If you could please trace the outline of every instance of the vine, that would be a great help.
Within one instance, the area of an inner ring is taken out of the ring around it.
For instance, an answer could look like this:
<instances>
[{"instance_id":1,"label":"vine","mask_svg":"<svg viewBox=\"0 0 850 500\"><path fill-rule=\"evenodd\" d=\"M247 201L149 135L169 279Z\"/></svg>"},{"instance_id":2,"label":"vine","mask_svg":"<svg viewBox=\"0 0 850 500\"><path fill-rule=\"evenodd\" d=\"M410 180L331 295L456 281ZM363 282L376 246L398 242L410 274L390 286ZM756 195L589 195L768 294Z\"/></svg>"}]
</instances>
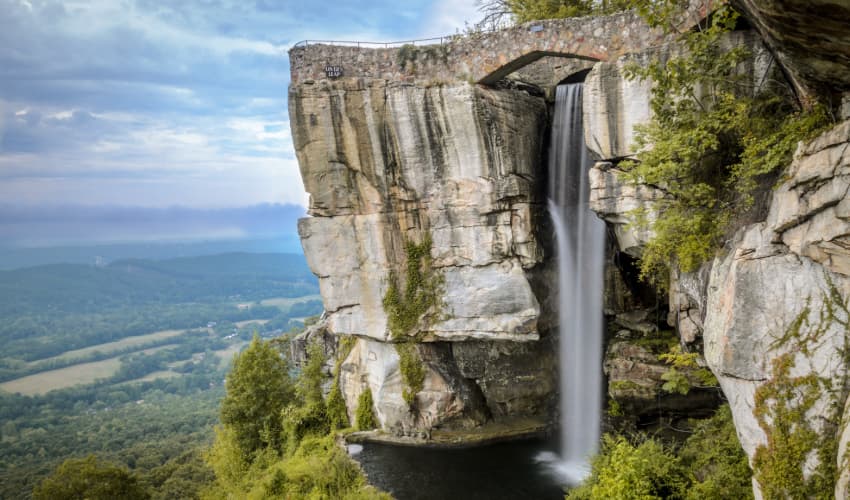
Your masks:
<instances>
[{"instance_id":1,"label":"vine","mask_svg":"<svg viewBox=\"0 0 850 500\"><path fill-rule=\"evenodd\" d=\"M838 445L832 423L840 421L842 408L840 404L847 396L847 374L837 387L831 380L813 373L801 376L792 376L797 354L809 355L821 343L825 333L834 325L842 326L845 336L850 326L850 312L833 283L828 281L829 293L824 296L824 308L820 311L817 321L811 321L810 300L782 335L772 344L773 348L793 343L793 349L773 360L771 378L756 390L754 415L767 438L767 443L757 448L753 458L754 476L762 487L765 498L831 498L838 475ZM811 419L808 414L824 396L829 397L829 413L823 421ZM812 457L817 457L817 465L808 476L804 470ZM847 337L841 355L846 364L847 356ZM826 428L817 429L818 423Z\"/></svg>"},{"instance_id":2,"label":"vine","mask_svg":"<svg viewBox=\"0 0 850 500\"><path fill-rule=\"evenodd\" d=\"M415 395L423 389L426 370L414 344L421 340L421 331L414 331L424 321L428 320L428 313L436 314L434 310L440 308L439 300L443 279L432 268L431 253L432 241L430 236L426 236L421 243L417 244L410 241L405 242L406 264L404 278L404 289L402 294L398 278L394 273L390 275L389 286L383 300L383 305L387 315L391 338L396 341L395 347L399 357L400 370L405 387L403 394L405 401L412 406L415 400Z\"/></svg>"}]
</instances>

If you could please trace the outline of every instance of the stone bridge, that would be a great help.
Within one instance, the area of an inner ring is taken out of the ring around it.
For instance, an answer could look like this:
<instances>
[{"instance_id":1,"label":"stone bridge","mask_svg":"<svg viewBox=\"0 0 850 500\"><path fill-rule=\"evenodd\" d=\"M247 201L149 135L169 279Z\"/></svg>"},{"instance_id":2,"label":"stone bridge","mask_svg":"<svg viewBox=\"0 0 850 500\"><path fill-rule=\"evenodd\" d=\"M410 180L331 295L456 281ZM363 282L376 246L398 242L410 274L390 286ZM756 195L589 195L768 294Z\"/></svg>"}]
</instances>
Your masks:
<instances>
[{"instance_id":1,"label":"stone bridge","mask_svg":"<svg viewBox=\"0 0 850 500\"><path fill-rule=\"evenodd\" d=\"M650 28L639 15L630 11L607 16L536 21L497 31L454 36L438 39L438 43L423 45L406 44L401 46L372 48L360 45L338 45L331 43L307 43L298 45L290 50L291 79L293 84L328 79L326 72L328 66L342 68L342 77L362 78L437 84L461 80L490 85L545 56L555 56L590 61L609 61L629 53L640 52L668 41L662 30ZM706 15L706 9L702 1L695 0L680 25L689 28Z\"/></svg>"}]
</instances>

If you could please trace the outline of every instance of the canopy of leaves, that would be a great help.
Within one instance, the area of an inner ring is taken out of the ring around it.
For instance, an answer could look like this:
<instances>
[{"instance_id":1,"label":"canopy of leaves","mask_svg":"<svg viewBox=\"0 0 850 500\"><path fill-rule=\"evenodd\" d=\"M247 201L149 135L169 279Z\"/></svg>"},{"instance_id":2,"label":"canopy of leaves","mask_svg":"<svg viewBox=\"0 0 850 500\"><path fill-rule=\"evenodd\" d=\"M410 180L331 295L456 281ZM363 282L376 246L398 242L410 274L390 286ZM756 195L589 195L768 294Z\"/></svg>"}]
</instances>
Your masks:
<instances>
[{"instance_id":1,"label":"canopy of leaves","mask_svg":"<svg viewBox=\"0 0 850 500\"><path fill-rule=\"evenodd\" d=\"M119 498L130 500L147 499L151 497L135 476L125 469L121 468L109 463L101 462L92 454L87 457L80 459L68 459L59 466L56 471L34 489L32 497L36 500L69 500L74 499L111 500Z\"/></svg>"},{"instance_id":2,"label":"canopy of leaves","mask_svg":"<svg viewBox=\"0 0 850 500\"><path fill-rule=\"evenodd\" d=\"M723 406L710 418L699 422L694 426L693 433L679 449L667 446L652 438L639 437L633 442L622 436L604 436L602 452L592 460L590 477L581 485L568 493L567 500L598 500L615 498L628 500L671 499L701 500L706 499L752 499L751 474L747 457L739 445L729 406Z\"/></svg>"},{"instance_id":3,"label":"canopy of leaves","mask_svg":"<svg viewBox=\"0 0 850 500\"><path fill-rule=\"evenodd\" d=\"M216 440L205 458L216 474L216 482L202 493L202 499L245 498L250 499L281 498L388 499L388 496L367 485L357 466L337 444L332 426L343 425L342 416L331 418L322 393L325 357L321 346L314 344L309 346L307 360L294 384L287 372L268 372L267 378L286 378L291 396L286 401L278 400L276 408L271 408L278 416L281 446L277 447L273 440L264 440L258 448L245 451L235 425L226 423L216 429ZM350 339L340 341L339 357L346 357L353 343ZM338 412L345 413L344 401L338 401L332 405ZM263 425L261 436L269 435L270 425ZM336 374L341 361L337 360Z\"/></svg>"},{"instance_id":4,"label":"canopy of leaves","mask_svg":"<svg viewBox=\"0 0 850 500\"><path fill-rule=\"evenodd\" d=\"M286 362L274 347L255 336L249 347L235 358L226 383L227 393L221 404L221 422L231 429L241 450L247 454L268 446L280 448L281 423L279 415L282 408L293 399L294 391Z\"/></svg>"},{"instance_id":5,"label":"canopy of leaves","mask_svg":"<svg viewBox=\"0 0 850 500\"><path fill-rule=\"evenodd\" d=\"M653 278L659 286L666 280L669 267L673 265L690 272L713 256L733 222L751 208L756 190L789 162L798 141L813 136L825 120L825 114L819 110L809 114L799 111L787 84L766 78L760 82L753 82L753 76L741 70L741 64L751 56L746 47L724 45L722 38L736 26L738 15L729 5L722 5L697 29L680 34L682 53L665 60L657 59L647 66L631 65L627 77L652 81L652 121L636 128L636 149L640 152L638 161L624 163L630 181L657 186L668 195L651 207L658 217L637 213L638 225L653 230L655 237L646 245L641 263L642 277ZM653 25L674 26L677 1L663 0L643 3L640 9Z\"/></svg>"},{"instance_id":6,"label":"canopy of leaves","mask_svg":"<svg viewBox=\"0 0 850 500\"><path fill-rule=\"evenodd\" d=\"M507 15L512 16L516 22L522 23L535 20L554 19L584 16L592 14L603 14L625 9L631 7L635 0L490 0L481 3L481 10L486 14L481 24L487 26L499 26L501 18Z\"/></svg>"}]
</instances>

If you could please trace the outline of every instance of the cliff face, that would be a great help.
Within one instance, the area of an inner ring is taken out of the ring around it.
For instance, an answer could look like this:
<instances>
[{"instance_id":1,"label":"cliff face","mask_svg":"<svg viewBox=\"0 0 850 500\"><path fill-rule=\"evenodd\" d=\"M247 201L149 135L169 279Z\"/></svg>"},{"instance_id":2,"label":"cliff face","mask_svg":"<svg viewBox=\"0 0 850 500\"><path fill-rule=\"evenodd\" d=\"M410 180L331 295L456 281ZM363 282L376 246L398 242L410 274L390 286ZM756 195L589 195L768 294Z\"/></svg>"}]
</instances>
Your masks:
<instances>
[{"instance_id":1,"label":"cliff face","mask_svg":"<svg viewBox=\"0 0 850 500\"><path fill-rule=\"evenodd\" d=\"M704 360L719 381L725 398L729 401L741 444L753 463L759 453L783 454L777 443L810 433L810 438L801 444L809 455L804 471L808 476L824 465L839 471L834 497L847 499L850 474L848 458L850 387L848 351L850 344L850 208L850 121L843 121L809 143L800 143L793 161L770 197L765 221L741 227L716 259L694 273L673 275L670 282L668 323L675 328L682 345L704 346ZM638 153L622 147L627 131L609 123L626 111L621 101L639 109L631 116L650 117L645 89L621 82L616 63L597 65L588 77L594 98L585 103L588 145L603 159L591 171L591 207L613 227L619 249L636 257L652 234L633 229L631 215L636 207L651 211L652 203L666 195L659 187L624 183L616 166L617 158ZM757 76L768 51L756 42L752 64ZM630 353L631 359L641 359L640 353ZM760 485L754 481L755 492L760 495Z\"/></svg>"},{"instance_id":2,"label":"cliff face","mask_svg":"<svg viewBox=\"0 0 850 500\"><path fill-rule=\"evenodd\" d=\"M353 56L370 60L363 76L321 79L318 60L300 69L288 96L293 137L306 190L311 194L310 216L298 224L307 260L319 279L326 312L323 322L308 334L336 350L336 339L352 335L356 340L341 365L340 384L350 414L367 386L374 394L376 417L382 428L398 435L426 437L437 431L552 417L557 385L555 286L551 273L552 237L543 200L548 119L546 96L559 79L592 66L587 60L558 63L544 58L511 77L547 86L540 92L522 91L523 86L504 82L494 89L455 78L461 63L477 57L469 47L495 47L480 38L446 50L467 47L458 61L443 62L424 48L416 70L399 66L399 50L385 49ZM608 396L625 406L625 420L642 424L661 413L671 420L707 411L718 403L717 391L695 389L686 397L661 391L665 367L654 343L672 341L705 353L703 362L715 374L732 409L742 446L753 460L777 430L771 412L795 410L812 432L827 439L813 443L807 473L818 467L817 449L838 442L835 465L841 473L835 496L848 496L850 423L848 364L850 275L850 122L845 121L808 144L801 144L784 180L771 195L765 221L741 227L716 259L694 273L672 275L666 301L635 280L634 263L652 234L632 227L632 212L666 196L661 186L624 184L617 162L641 152L632 150L633 126L649 120L651 83L630 81L623 76L626 65L680 52L673 43L614 54L594 64L585 81L584 121L587 144L599 161L591 170L591 207L608 223L612 238L605 278L608 342L603 367L608 377ZM832 55L799 49L841 44L842 32L827 31L828 43L774 26L777 2L742 2L752 24L767 36L766 44L752 31L735 31L723 40L729 47L745 45L754 56L738 69L754 86L781 76L773 62L776 56L789 68L799 56L797 86L820 100L838 99L845 86L844 44ZM425 371L413 397L399 352L411 344ZM841 66L837 85L824 92L832 63ZM804 384L819 388L799 406ZM609 24L632 27L622 15ZM532 36L514 30L508 39ZM637 38L659 42L663 39L645 34ZM792 396L783 398L781 387L790 387Z\"/></svg>"},{"instance_id":3,"label":"cliff face","mask_svg":"<svg viewBox=\"0 0 850 500\"><path fill-rule=\"evenodd\" d=\"M538 183L547 113L544 100L517 90L491 90L466 83L434 86L396 84L381 80L349 79L292 85L289 98L294 141L305 187L311 196L310 217L300 221L299 231L309 264L318 276L327 315L325 324L333 334L357 336L357 343L342 365L341 385L351 412L361 391L370 386L375 397L377 418L384 428L417 433L451 420L474 425L496 417L542 415L554 390L555 367L550 340L540 340L545 321L540 312L545 290L539 285L544 253L538 230L542 217ZM427 273L438 296L410 331L392 337L386 298L391 286L404 291L410 278L411 245L428 244ZM394 342L415 340L427 370L424 385L411 406L403 398L404 383Z\"/></svg>"}]
</instances>

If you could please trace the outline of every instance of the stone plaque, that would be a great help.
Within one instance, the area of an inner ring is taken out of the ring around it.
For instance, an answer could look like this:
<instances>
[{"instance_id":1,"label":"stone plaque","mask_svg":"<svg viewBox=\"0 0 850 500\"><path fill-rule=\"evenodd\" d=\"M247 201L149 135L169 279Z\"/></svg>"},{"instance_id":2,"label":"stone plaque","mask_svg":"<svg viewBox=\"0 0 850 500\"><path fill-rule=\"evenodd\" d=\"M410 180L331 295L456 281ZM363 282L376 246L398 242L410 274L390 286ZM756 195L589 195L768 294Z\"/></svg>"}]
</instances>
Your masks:
<instances>
[{"instance_id":1,"label":"stone plaque","mask_svg":"<svg viewBox=\"0 0 850 500\"><path fill-rule=\"evenodd\" d=\"M343 76L343 70L342 66L326 65L325 69L326 77L334 79Z\"/></svg>"}]
</instances>

